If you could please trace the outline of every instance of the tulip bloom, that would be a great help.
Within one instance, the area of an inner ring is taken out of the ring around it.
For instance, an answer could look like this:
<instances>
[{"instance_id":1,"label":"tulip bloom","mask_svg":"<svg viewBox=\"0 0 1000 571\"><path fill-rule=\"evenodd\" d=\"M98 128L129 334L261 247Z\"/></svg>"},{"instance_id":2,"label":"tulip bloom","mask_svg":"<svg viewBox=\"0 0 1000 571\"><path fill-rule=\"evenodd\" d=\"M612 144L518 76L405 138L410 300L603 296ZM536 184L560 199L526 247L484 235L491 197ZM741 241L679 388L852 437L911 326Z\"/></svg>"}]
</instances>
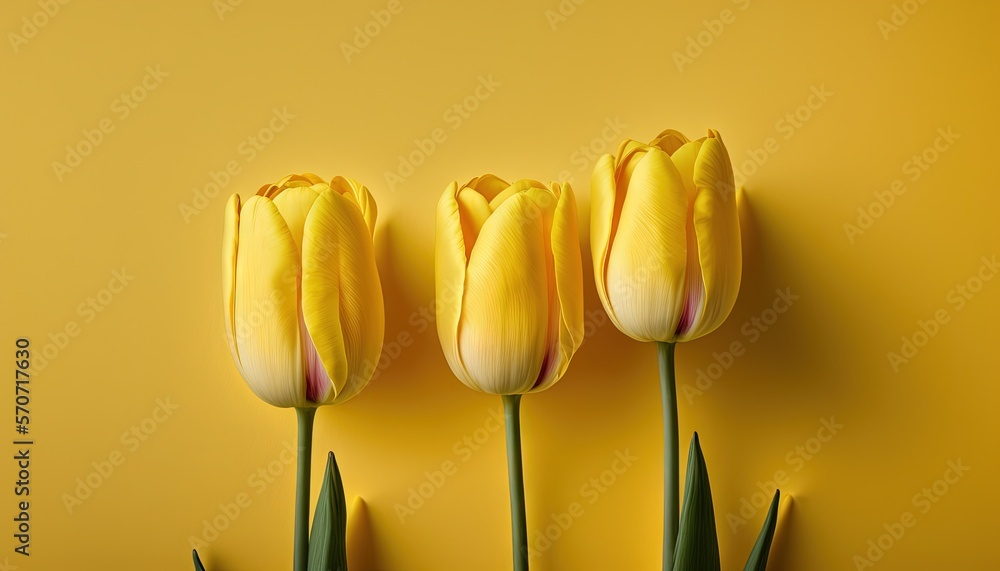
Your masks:
<instances>
[{"instance_id":1,"label":"tulip bloom","mask_svg":"<svg viewBox=\"0 0 1000 571\"><path fill-rule=\"evenodd\" d=\"M253 392L261 399L277 407L312 407L343 402L358 393L368 382L381 351L384 328L383 298L372 245L377 209L373 199L366 188L350 178L336 177L328 184L314 174L291 175L274 184L264 186L242 206L239 194L234 194L226 205L223 256L223 293L227 335L235 364Z\"/></svg>"},{"instance_id":2,"label":"tulip bloom","mask_svg":"<svg viewBox=\"0 0 1000 571\"><path fill-rule=\"evenodd\" d=\"M678 131L666 130L648 145L631 140L623 142L616 156L602 155L593 171L591 243L597 289L605 310L618 329L636 340L667 342L689 341L713 331L727 318L736 301L741 277L741 246L733 170L727 151L718 132L710 130L707 136L692 142Z\"/></svg>"},{"instance_id":3,"label":"tulip bloom","mask_svg":"<svg viewBox=\"0 0 1000 571\"><path fill-rule=\"evenodd\" d=\"M464 384L479 391L501 395L505 415L514 571L528 571L528 549L520 431L520 401L522 394L544 390L560 380L583 339L582 269L575 198L569 185L553 184L551 188L527 178L510 184L492 175L483 175L462 186L452 182L438 202L435 262L439 338L450 368Z\"/></svg>"},{"instance_id":4,"label":"tulip bloom","mask_svg":"<svg viewBox=\"0 0 1000 571\"><path fill-rule=\"evenodd\" d=\"M597 289L607 314L619 330L638 341L655 341L658 349L664 425L664 484L663 571L672 571L678 531L679 491L678 428L674 355L676 342L693 340L714 330L727 318L735 303L741 278L741 243L733 173L730 158L718 132L709 129L708 136L692 142L676 130L665 130L648 145L631 140L623 141L616 156L604 155L597 162L592 179L591 245Z\"/></svg>"},{"instance_id":5,"label":"tulip bloom","mask_svg":"<svg viewBox=\"0 0 1000 571\"><path fill-rule=\"evenodd\" d=\"M533 180L519 180L511 185L493 175L483 175L462 186L452 182L438 202L435 264L439 337L446 358L454 374L468 387L491 394L519 394L541 391L553 385L562 376L583 338L582 268L575 199L570 186L553 183L551 189Z\"/></svg>"}]
</instances>

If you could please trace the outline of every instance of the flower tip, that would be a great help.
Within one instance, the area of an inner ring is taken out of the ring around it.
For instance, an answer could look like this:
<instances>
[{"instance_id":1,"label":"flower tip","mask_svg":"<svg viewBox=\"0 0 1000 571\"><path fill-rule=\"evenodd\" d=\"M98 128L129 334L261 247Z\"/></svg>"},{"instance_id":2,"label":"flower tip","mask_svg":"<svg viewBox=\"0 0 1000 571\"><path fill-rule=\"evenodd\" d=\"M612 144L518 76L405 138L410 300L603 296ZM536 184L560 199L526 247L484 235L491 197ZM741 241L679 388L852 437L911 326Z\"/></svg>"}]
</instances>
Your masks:
<instances>
[{"instance_id":1,"label":"flower tip","mask_svg":"<svg viewBox=\"0 0 1000 571\"><path fill-rule=\"evenodd\" d=\"M620 158L625 154L627 147L631 144L642 144L630 138L626 138L620 143L617 152L616 156ZM613 159L615 155L611 155ZM598 159L603 158L603 155ZM607 154L610 155L610 153Z\"/></svg>"}]
</instances>

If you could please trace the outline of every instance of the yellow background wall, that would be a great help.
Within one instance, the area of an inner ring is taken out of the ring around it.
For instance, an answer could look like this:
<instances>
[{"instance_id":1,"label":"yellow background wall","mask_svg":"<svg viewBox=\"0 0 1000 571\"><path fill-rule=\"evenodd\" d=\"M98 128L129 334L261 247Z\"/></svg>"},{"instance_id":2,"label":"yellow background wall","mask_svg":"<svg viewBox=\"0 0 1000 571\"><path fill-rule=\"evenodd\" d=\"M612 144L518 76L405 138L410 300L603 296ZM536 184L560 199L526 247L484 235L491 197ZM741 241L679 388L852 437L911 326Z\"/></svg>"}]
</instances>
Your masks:
<instances>
[{"instance_id":1,"label":"yellow background wall","mask_svg":"<svg viewBox=\"0 0 1000 571\"><path fill-rule=\"evenodd\" d=\"M368 570L508 570L510 555L504 441L491 418L500 400L470 391L453 378L440 352L433 322L433 218L435 201L448 182L490 172L508 178L571 179L587 221L592 153L612 150L624 136L647 141L667 126L697 137L710 127L722 131L743 185L744 276L738 304L723 328L678 350L681 434L700 430L712 479L724 569L741 568L763 519L754 494L777 478L789 494L769 570L870 569L888 569L997 569L995 507L1000 503L996 368L1000 282L990 261L1000 252L996 221L1000 199L991 176L998 151L997 4L981 2L853 1L563 2L269 2L236 0L165 2L15 0L3 4L3 195L0 219L2 278L0 354L13 358L16 337L32 339L31 559L14 554L14 446L4 452L0 564L23 570L189 569L190 537L215 538L201 549L210 571L287 569L290 565L294 472L282 447L295 439L294 413L257 401L235 371L222 331L220 246L224 200L296 171L350 175L369 185L381 209L377 249L387 308L385 365L361 396L317 415L315 474L325 449L337 451L349 495L366 499ZM528 519L536 571L659 568L662 447L655 347L630 341L606 321L594 288L586 246L588 337L562 382L522 403ZM575 502L583 511L547 547L538 536ZM68 508L66 498L88 479L100 486ZM401 522L399 509L422 490L429 497ZM441 485L436 474L447 461L457 466ZM422 164L400 172L400 154ZM7 413L0 434L15 436ZM13 408L12 379L2 399Z\"/></svg>"}]
</instances>

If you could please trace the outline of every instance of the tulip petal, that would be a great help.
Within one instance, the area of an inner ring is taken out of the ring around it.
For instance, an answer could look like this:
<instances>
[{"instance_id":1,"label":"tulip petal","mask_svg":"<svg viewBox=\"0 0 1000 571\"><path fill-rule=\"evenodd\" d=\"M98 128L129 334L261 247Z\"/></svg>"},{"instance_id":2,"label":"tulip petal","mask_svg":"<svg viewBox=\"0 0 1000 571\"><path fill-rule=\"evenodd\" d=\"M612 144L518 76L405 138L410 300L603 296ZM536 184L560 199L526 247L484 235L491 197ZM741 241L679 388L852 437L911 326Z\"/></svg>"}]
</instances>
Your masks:
<instances>
[{"instance_id":1,"label":"tulip petal","mask_svg":"<svg viewBox=\"0 0 1000 571\"><path fill-rule=\"evenodd\" d=\"M483 228L469 262L458 336L460 356L471 379L460 379L471 387L487 393L500 394L522 393L534 386L538 379L545 355L549 321L547 271L543 217L537 215L537 204L522 192L505 201L487 221Z\"/></svg>"},{"instance_id":2,"label":"tulip petal","mask_svg":"<svg viewBox=\"0 0 1000 571\"><path fill-rule=\"evenodd\" d=\"M671 159L680 174L681 178L684 182L689 202L693 201L696 192L696 188L694 182L694 174L695 164L698 158L703 142L702 140L697 140L686 143L671 153Z\"/></svg>"},{"instance_id":3,"label":"tulip petal","mask_svg":"<svg viewBox=\"0 0 1000 571\"><path fill-rule=\"evenodd\" d=\"M615 164L618 165L622 164L625 156L632 154L635 150L643 150L648 146L638 141L630 139L625 139L619 146L615 160Z\"/></svg>"},{"instance_id":4,"label":"tulip petal","mask_svg":"<svg viewBox=\"0 0 1000 571\"><path fill-rule=\"evenodd\" d=\"M383 295L375 257L372 238L362 211L345 197L341 197L331 194L334 203L339 199L337 226L340 231L340 325L346 348L348 375L346 384L336 396L335 403L341 403L353 397L367 385L374 371L381 354L385 327L385 315ZM369 213L375 212L374 202L369 195Z\"/></svg>"},{"instance_id":5,"label":"tulip petal","mask_svg":"<svg viewBox=\"0 0 1000 571\"><path fill-rule=\"evenodd\" d=\"M275 183L262 186L257 194L274 200L279 195L289 188L308 186L324 182L314 174L306 173L302 175L294 174L288 175Z\"/></svg>"},{"instance_id":6,"label":"tulip petal","mask_svg":"<svg viewBox=\"0 0 1000 571\"><path fill-rule=\"evenodd\" d=\"M346 254L347 247L342 243L333 191L329 190L320 194L305 220L302 247L302 320L304 355L307 367L306 390L307 397L314 403L324 404L337 397L347 383L348 370L347 357L347 345L341 327L340 258Z\"/></svg>"},{"instance_id":7,"label":"tulip petal","mask_svg":"<svg viewBox=\"0 0 1000 571\"><path fill-rule=\"evenodd\" d=\"M697 239L693 214L697 190L694 180L694 170L704 139L686 142L672 153L671 159L684 182L688 204L688 210L686 216L686 235L687 251L685 300L676 331L677 338L682 338L694 325L702 311L705 294L697 246Z\"/></svg>"},{"instance_id":8,"label":"tulip petal","mask_svg":"<svg viewBox=\"0 0 1000 571\"><path fill-rule=\"evenodd\" d=\"M273 202L269 199L254 195L246 202L240 213L236 274L235 319L236 342L246 381L256 395L270 404L281 407L303 406L305 398L304 376L299 335L297 280L299 269L298 252L292 235Z\"/></svg>"},{"instance_id":9,"label":"tulip petal","mask_svg":"<svg viewBox=\"0 0 1000 571\"><path fill-rule=\"evenodd\" d=\"M295 186L286 188L274 196L272 200L285 222L296 244L298 251L302 251L303 230L308 213L318 195L316 191L308 186Z\"/></svg>"},{"instance_id":10,"label":"tulip petal","mask_svg":"<svg viewBox=\"0 0 1000 571\"><path fill-rule=\"evenodd\" d=\"M371 236L374 236L377 217L377 204L366 187L350 177L337 176L331 181L330 186L334 191L345 196L351 196L359 209L368 228Z\"/></svg>"},{"instance_id":11,"label":"tulip petal","mask_svg":"<svg viewBox=\"0 0 1000 571\"><path fill-rule=\"evenodd\" d=\"M319 404L324 404L335 398L346 384L348 375L347 349L341 326L340 259L345 249L341 243L336 217L336 209L328 191L321 194L306 220L303 247L301 293L301 325L305 348L304 357L307 368L307 396L310 401Z\"/></svg>"},{"instance_id":12,"label":"tulip petal","mask_svg":"<svg viewBox=\"0 0 1000 571\"><path fill-rule=\"evenodd\" d=\"M659 147L670 155L673 155L675 151L685 144L690 140L681 132L671 129L666 129L657 136L649 145Z\"/></svg>"},{"instance_id":13,"label":"tulip petal","mask_svg":"<svg viewBox=\"0 0 1000 571\"><path fill-rule=\"evenodd\" d=\"M483 225L492 213L490 205L483 195L472 189L464 188L458 193L457 198L467 257L471 254L472 249Z\"/></svg>"},{"instance_id":14,"label":"tulip petal","mask_svg":"<svg viewBox=\"0 0 1000 571\"><path fill-rule=\"evenodd\" d=\"M437 205L435 251L435 306L438 310L437 329L442 351L453 373L466 385L475 388L462 360L458 343L458 335L464 296L467 259L460 209L457 198L459 190L457 183L452 182L443 193Z\"/></svg>"},{"instance_id":15,"label":"tulip petal","mask_svg":"<svg viewBox=\"0 0 1000 571\"><path fill-rule=\"evenodd\" d=\"M303 173L301 176L307 180L310 185L326 184L324 180L319 176L313 173Z\"/></svg>"},{"instance_id":16,"label":"tulip petal","mask_svg":"<svg viewBox=\"0 0 1000 571\"><path fill-rule=\"evenodd\" d=\"M495 196L509 187L509 183L493 174L485 174L474 178L467 183L463 188L470 188L482 194L487 201L492 201Z\"/></svg>"},{"instance_id":17,"label":"tulip petal","mask_svg":"<svg viewBox=\"0 0 1000 571\"><path fill-rule=\"evenodd\" d=\"M563 376L573 355L582 343L584 334L583 275L575 196L569 184L562 186L555 184L553 189L559 198L551 222L551 252L553 261L555 285L554 307L549 308L550 313L557 313L556 331L550 331L550 343L546 366L532 392L541 391L551 386Z\"/></svg>"},{"instance_id":18,"label":"tulip petal","mask_svg":"<svg viewBox=\"0 0 1000 571\"><path fill-rule=\"evenodd\" d=\"M223 303L225 324L227 337L234 361L241 375L245 377L240 361L239 352L236 341L235 310L236 276L237 253L238 249L241 199L239 194L233 194L226 205L225 212L223 234L223 261L222 265L223 279Z\"/></svg>"},{"instance_id":19,"label":"tulip petal","mask_svg":"<svg viewBox=\"0 0 1000 571\"><path fill-rule=\"evenodd\" d=\"M616 186L619 191L616 195L616 199L615 208L616 216L620 215L629 184L635 167L650 149L648 146L633 141L634 144L624 144L620 150L620 157L617 163L615 175L616 177Z\"/></svg>"},{"instance_id":20,"label":"tulip petal","mask_svg":"<svg viewBox=\"0 0 1000 571\"><path fill-rule=\"evenodd\" d=\"M695 339L716 329L727 317L735 304L740 285L742 264L741 240L733 170L727 150L717 132L711 130L695 163L694 182L698 190L693 209L693 217L704 290L703 299L692 328L683 335L683 340Z\"/></svg>"},{"instance_id":21,"label":"tulip petal","mask_svg":"<svg viewBox=\"0 0 1000 571\"><path fill-rule=\"evenodd\" d=\"M359 208L349 199L329 189L321 194L307 220L303 248L303 276L302 303L304 323L325 373L309 380L317 389L314 393L318 403L343 402L358 393L368 382L380 353L384 329L384 307L370 233Z\"/></svg>"},{"instance_id":22,"label":"tulip petal","mask_svg":"<svg viewBox=\"0 0 1000 571\"><path fill-rule=\"evenodd\" d=\"M651 148L634 167L609 256L606 276L609 301L624 333L639 341L667 341L673 338L683 306L686 262L686 222L688 207L684 185L668 154L657 148Z\"/></svg>"},{"instance_id":23,"label":"tulip petal","mask_svg":"<svg viewBox=\"0 0 1000 571\"><path fill-rule=\"evenodd\" d=\"M304 224L301 301L303 334L308 338L306 357L308 368L308 396L320 405L337 397L347 383L348 371L347 348L341 326L341 259L347 249L341 242L341 233L338 226L337 205L334 200L341 198L331 190L320 193Z\"/></svg>"},{"instance_id":24,"label":"tulip petal","mask_svg":"<svg viewBox=\"0 0 1000 571\"><path fill-rule=\"evenodd\" d=\"M491 199L489 204L492 211L496 211L503 202L516 194L527 191L531 189L535 189L552 198L550 202L554 202L554 197L552 197L546 186L538 181L530 179L522 179L515 182Z\"/></svg>"},{"instance_id":25,"label":"tulip petal","mask_svg":"<svg viewBox=\"0 0 1000 571\"><path fill-rule=\"evenodd\" d=\"M614 230L617 226L617 219L615 210L616 194L615 160L611 154L605 154L598 159L591 177L591 218L590 241L596 287L602 304L611 320L617 328L622 329L608 298L606 272ZM626 189L620 189L623 194Z\"/></svg>"}]
</instances>

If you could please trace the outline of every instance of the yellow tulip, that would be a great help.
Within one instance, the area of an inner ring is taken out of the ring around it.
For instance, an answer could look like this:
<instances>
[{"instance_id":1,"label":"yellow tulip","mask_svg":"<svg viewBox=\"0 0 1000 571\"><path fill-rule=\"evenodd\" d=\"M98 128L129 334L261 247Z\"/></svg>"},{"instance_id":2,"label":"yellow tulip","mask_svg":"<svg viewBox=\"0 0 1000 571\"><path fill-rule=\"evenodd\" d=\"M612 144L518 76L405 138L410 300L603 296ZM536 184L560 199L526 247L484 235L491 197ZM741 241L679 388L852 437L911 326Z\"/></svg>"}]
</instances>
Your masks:
<instances>
[{"instance_id":1,"label":"yellow tulip","mask_svg":"<svg viewBox=\"0 0 1000 571\"><path fill-rule=\"evenodd\" d=\"M226 206L223 253L223 292L227 336L236 366L255 395L274 406L305 408L343 402L358 393L368 382L381 351L384 329L384 306L372 241L378 207L366 188L350 178L336 177L328 184L314 174L291 175L274 184L264 186L242 206L239 194L234 194Z\"/></svg>"},{"instance_id":2,"label":"yellow tulip","mask_svg":"<svg viewBox=\"0 0 1000 571\"><path fill-rule=\"evenodd\" d=\"M707 137L691 141L678 131L666 130L648 145L629 139L621 144L617 156L603 155L595 166L592 181L591 245L598 293L610 318L623 333L639 341L675 342L696 339L716 329L729 314L737 298L741 276L741 244L732 164L718 131L710 130Z\"/></svg>"},{"instance_id":3,"label":"yellow tulip","mask_svg":"<svg viewBox=\"0 0 1000 571\"><path fill-rule=\"evenodd\" d=\"M468 387L491 394L520 394L545 390L560 379L583 338L582 269L575 198L569 185L554 184L549 188L534 180L519 180L511 185L493 175L483 175L462 186L452 182L438 202L435 262L439 338L446 358L454 374Z\"/></svg>"}]
</instances>

